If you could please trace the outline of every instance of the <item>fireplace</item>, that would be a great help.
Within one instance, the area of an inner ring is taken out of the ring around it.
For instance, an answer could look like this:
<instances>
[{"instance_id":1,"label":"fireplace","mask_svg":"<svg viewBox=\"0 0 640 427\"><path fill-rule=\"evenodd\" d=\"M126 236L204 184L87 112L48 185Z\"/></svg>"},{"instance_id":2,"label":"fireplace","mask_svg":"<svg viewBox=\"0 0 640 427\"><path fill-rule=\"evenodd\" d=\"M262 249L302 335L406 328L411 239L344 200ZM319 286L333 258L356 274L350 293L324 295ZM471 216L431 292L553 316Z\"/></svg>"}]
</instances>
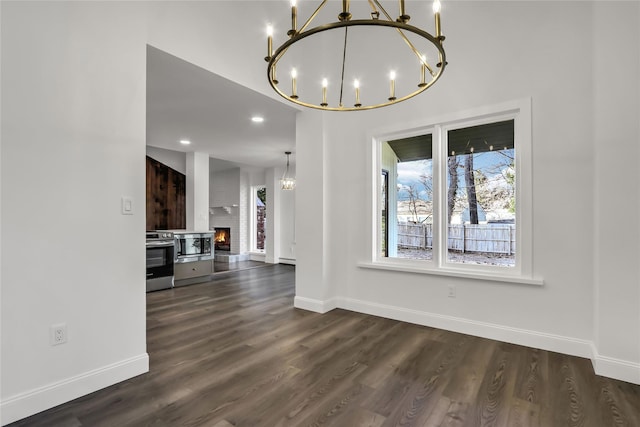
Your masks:
<instances>
[{"instance_id":1,"label":"fireplace","mask_svg":"<svg viewBox=\"0 0 640 427\"><path fill-rule=\"evenodd\" d=\"M214 251L225 251L230 252L231 248L231 241L230 228L215 228L214 245Z\"/></svg>"}]
</instances>

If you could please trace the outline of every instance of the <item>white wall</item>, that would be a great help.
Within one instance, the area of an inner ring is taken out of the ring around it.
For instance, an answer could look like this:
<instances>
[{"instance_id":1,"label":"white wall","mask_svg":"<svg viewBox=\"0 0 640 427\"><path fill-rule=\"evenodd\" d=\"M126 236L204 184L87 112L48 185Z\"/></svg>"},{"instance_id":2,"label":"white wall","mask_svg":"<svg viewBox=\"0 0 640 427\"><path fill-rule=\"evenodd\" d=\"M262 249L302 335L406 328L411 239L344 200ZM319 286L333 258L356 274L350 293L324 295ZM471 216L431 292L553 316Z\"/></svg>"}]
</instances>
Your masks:
<instances>
[{"instance_id":1,"label":"white wall","mask_svg":"<svg viewBox=\"0 0 640 427\"><path fill-rule=\"evenodd\" d=\"M291 191L282 189L278 187L277 191L280 191L280 262L295 264L296 256L296 247L295 224L296 219L295 210L295 201L297 193L295 189ZM295 177L295 168L290 167L291 174Z\"/></svg>"},{"instance_id":2,"label":"white wall","mask_svg":"<svg viewBox=\"0 0 640 427\"><path fill-rule=\"evenodd\" d=\"M268 168L265 172L266 192L267 196L266 211L265 238L265 262L270 263L279 263L281 246L280 236L281 220L281 210L280 201L282 192L279 185L279 180L282 175L280 170L276 168Z\"/></svg>"},{"instance_id":3,"label":"white wall","mask_svg":"<svg viewBox=\"0 0 640 427\"><path fill-rule=\"evenodd\" d=\"M7 423L146 371L148 367L145 338L145 165L145 38L146 18L141 3L118 4L87 2L2 2L1 25L2 55L2 153L1 176L2 221L1 322L1 423ZM49 345L49 326L63 321L68 325L68 343L56 346ZM121 196L133 198L134 215L121 215Z\"/></svg>"},{"instance_id":4,"label":"white wall","mask_svg":"<svg viewBox=\"0 0 640 427\"><path fill-rule=\"evenodd\" d=\"M637 170L632 161L637 158L638 124L638 3L607 3L602 20L593 34L594 16L602 12L590 2L448 2L442 16L449 66L444 76L428 93L394 107L352 114L323 114L309 111L299 115L297 127L316 134L321 126L323 137L298 135L298 266L296 280L296 306L322 311L337 306L592 358L600 372L637 383L640 366L638 320L640 305L638 294L638 226L633 215L638 211ZM403 122L409 127L424 124L426 118L531 96L533 104L533 171L534 277L544 277L543 287L365 269L356 265L369 259L372 227L367 218L370 205L367 136L376 130L396 129ZM618 207L632 218L628 234L623 239L616 231L620 225ZM610 51L610 34L614 26L620 46ZM627 54L619 70L613 73L616 84L606 74ZM449 284L457 286L457 299L446 297ZM616 183L623 184L625 201L619 204ZM320 203L311 210L309 200L299 200L313 194ZM340 171L328 176L322 170ZM603 371L603 360L609 368Z\"/></svg>"},{"instance_id":5,"label":"white wall","mask_svg":"<svg viewBox=\"0 0 640 427\"><path fill-rule=\"evenodd\" d=\"M209 154L202 152L187 152L186 157L186 229L194 231L209 231L209 215L210 198L209 183L210 179L209 168Z\"/></svg>"},{"instance_id":6,"label":"white wall","mask_svg":"<svg viewBox=\"0 0 640 427\"><path fill-rule=\"evenodd\" d=\"M593 147L596 161L595 193L593 207L595 214L595 238L593 248L595 255L595 342L598 355L597 366L605 376L624 377L625 369L620 369L626 360L640 363L640 273L637 268L640 257L640 241L638 184L640 180L638 161L640 154L640 82L640 42L640 8L637 2L612 5L605 3L594 3L595 24L593 65L595 94L593 103L594 129ZM627 42L614 44L599 42L597 34L607 34L608 38ZM640 367L632 379L640 384Z\"/></svg>"},{"instance_id":7,"label":"white wall","mask_svg":"<svg viewBox=\"0 0 640 427\"><path fill-rule=\"evenodd\" d=\"M249 229L250 231L249 217L251 209L250 206L250 188L249 181L250 177L248 172L241 169L240 171L239 194L239 206L238 210L239 220L239 253L247 253L249 250Z\"/></svg>"}]
</instances>

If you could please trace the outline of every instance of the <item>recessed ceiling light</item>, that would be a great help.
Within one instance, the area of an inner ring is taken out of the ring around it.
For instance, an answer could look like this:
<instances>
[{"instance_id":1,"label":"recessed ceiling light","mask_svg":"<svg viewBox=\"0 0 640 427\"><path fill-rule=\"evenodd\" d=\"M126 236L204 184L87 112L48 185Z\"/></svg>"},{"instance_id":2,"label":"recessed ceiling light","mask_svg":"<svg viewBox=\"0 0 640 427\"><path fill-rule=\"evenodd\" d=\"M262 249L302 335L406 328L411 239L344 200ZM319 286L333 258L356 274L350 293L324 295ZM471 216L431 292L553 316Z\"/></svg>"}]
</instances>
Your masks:
<instances>
[{"instance_id":1,"label":"recessed ceiling light","mask_svg":"<svg viewBox=\"0 0 640 427\"><path fill-rule=\"evenodd\" d=\"M255 116L251 118L252 121L256 123L260 123L264 122L264 118L260 116Z\"/></svg>"},{"instance_id":2,"label":"recessed ceiling light","mask_svg":"<svg viewBox=\"0 0 640 427\"><path fill-rule=\"evenodd\" d=\"M191 144L191 141L189 140L183 139L178 142L182 143L180 144L187 145Z\"/></svg>"}]
</instances>

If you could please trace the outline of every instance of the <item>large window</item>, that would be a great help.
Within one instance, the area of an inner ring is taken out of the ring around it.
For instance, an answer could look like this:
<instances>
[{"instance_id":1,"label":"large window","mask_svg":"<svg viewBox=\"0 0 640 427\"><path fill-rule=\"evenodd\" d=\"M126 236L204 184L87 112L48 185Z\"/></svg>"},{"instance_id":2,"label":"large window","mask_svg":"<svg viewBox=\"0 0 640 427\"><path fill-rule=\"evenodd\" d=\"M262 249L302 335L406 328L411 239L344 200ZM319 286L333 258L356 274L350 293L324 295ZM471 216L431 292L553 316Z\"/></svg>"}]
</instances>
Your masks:
<instances>
[{"instance_id":1,"label":"large window","mask_svg":"<svg viewBox=\"0 0 640 427\"><path fill-rule=\"evenodd\" d=\"M376 215L375 262L382 265L407 266L445 274L449 272L459 273L531 278L531 145L530 100L482 109L482 114L462 113L410 131L393 132L375 139L376 149L377 204Z\"/></svg>"}]
</instances>

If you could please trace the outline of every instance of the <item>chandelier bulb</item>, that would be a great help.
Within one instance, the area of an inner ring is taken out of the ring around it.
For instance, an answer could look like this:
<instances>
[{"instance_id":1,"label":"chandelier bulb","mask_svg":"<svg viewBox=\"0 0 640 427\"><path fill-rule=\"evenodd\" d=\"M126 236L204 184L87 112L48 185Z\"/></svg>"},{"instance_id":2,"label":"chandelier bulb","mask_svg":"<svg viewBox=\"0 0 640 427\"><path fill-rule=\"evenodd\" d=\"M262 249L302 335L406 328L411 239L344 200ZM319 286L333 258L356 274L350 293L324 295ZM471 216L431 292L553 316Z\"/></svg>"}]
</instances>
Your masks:
<instances>
[{"instance_id":1,"label":"chandelier bulb","mask_svg":"<svg viewBox=\"0 0 640 427\"><path fill-rule=\"evenodd\" d=\"M435 37L438 39L442 39L441 28L440 14L441 8L441 4L439 0L435 0L433 4L433 9L435 21Z\"/></svg>"},{"instance_id":2,"label":"chandelier bulb","mask_svg":"<svg viewBox=\"0 0 640 427\"><path fill-rule=\"evenodd\" d=\"M327 94L328 80L325 78L323 78L322 83L322 102L320 105L324 107L328 106L327 101Z\"/></svg>"},{"instance_id":3,"label":"chandelier bulb","mask_svg":"<svg viewBox=\"0 0 640 427\"><path fill-rule=\"evenodd\" d=\"M265 57L265 61L269 62L271 58L273 53L273 26L269 24L266 28L267 38L267 56Z\"/></svg>"},{"instance_id":4,"label":"chandelier bulb","mask_svg":"<svg viewBox=\"0 0 640 427\"><path fill-rule=\"evenodd\" d=\"M296 34L297 30L297 11L296 0L291 0L291 23L292 21L291 28L287 34L292 37Z\"/></svg>"},{"instance_id":5,"label":"chandelier bulb","mask_svg":"<svg viewBox=\"0 0 640 427\"><path fill-rule=\"evenodd\" d=\"M297 71L294 67L291 71L292 85L292 93L291 97L292 99L296 99L298 98L297 93L297 84L296 80L297 76Z\"/></svg>"},{"instance_id":6,"label":"chandelier bulb","mask_svg":"<svg viewBox=\"0 0 640 427\"><path fill-rule=\"evenodd\" d=\"M392 70L389 75L390 81L390 96L387 100L392 101L396 100L395 93L395 83L396 75L395 71Z\"/></svg>"}]
</instances>

